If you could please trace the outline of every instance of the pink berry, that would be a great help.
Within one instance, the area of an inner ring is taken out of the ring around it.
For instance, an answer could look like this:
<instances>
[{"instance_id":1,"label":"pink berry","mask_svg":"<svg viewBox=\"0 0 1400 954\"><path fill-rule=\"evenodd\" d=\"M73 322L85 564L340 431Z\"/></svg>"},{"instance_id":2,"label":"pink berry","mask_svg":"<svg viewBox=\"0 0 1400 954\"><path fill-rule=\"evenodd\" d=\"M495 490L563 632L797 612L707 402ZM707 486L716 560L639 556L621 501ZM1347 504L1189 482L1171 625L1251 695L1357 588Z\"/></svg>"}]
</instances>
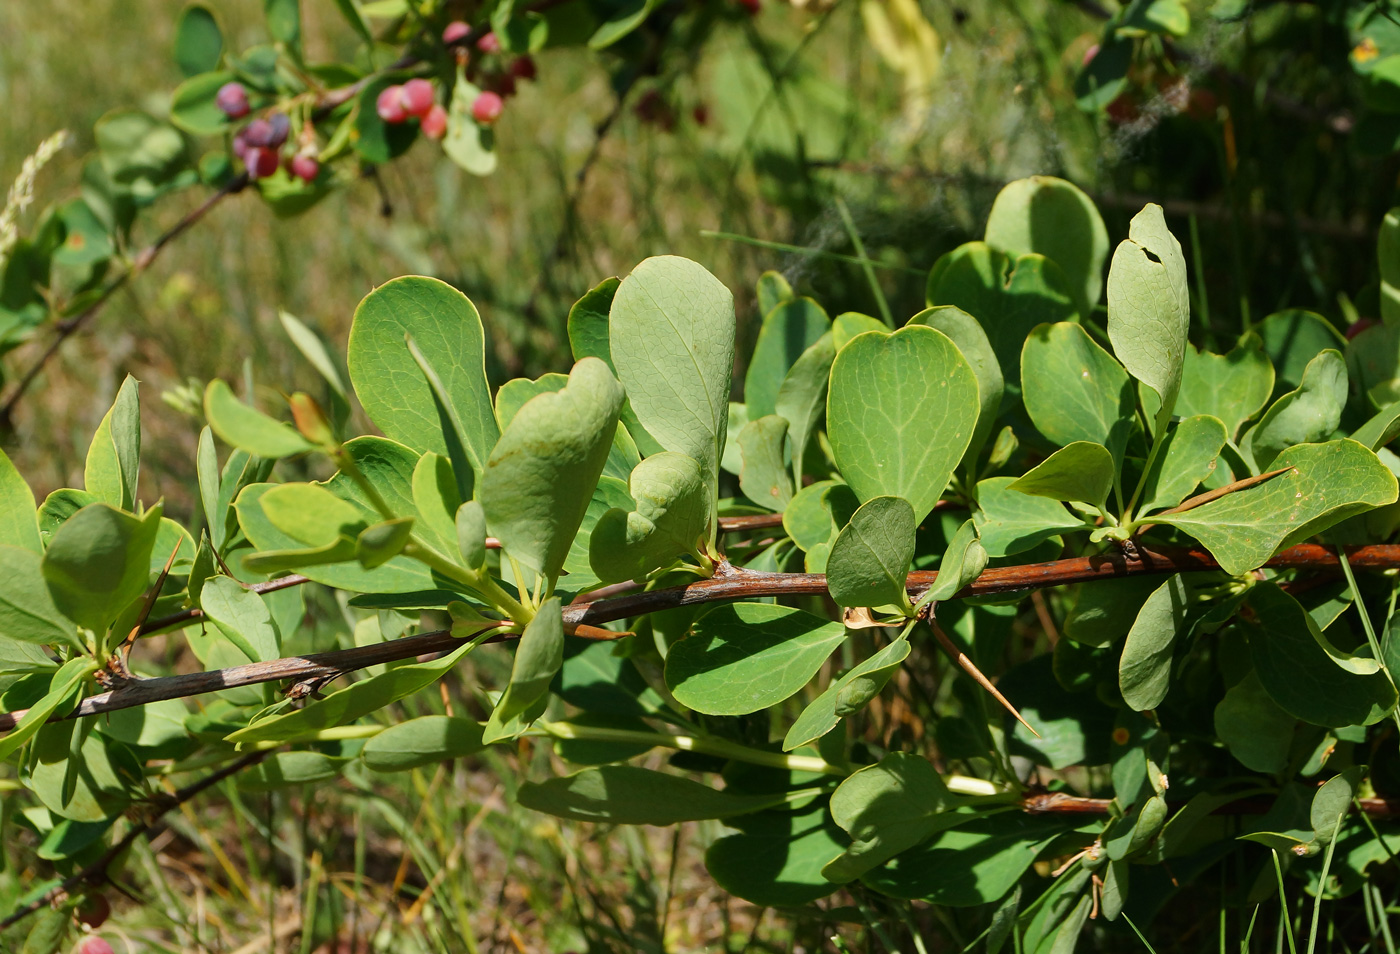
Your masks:
<instances>
[{"instance_id":1,"label":"pink berry","mask_svg":"<svg viewBox=\"0 0 1400 954\"><path fill-rule=\"evenodd\" d=\"M442 40L445 45L452 45L460 42L466 39L471 33L471 29L470 25L463 21L458 20L449 23L442 33Z\"/></svg>"},{"instance_id":2,"label":"pink berry","mask_svg":"<svg viewBox=\"0 0 1400 954\"><path fill-rule=\"evenodd\" d=\"M248 174L252 179L263 179L275 173L279 165L279 159L277 151L273 148L261 147L249 147L244 153L243 158Z\"/></svg>"},{"instance_id":3,"label":"pink berry","mask_svg":"<svg viewBox=\"0 0 1400 954\"><path fill-rule=\"evenodd\" d=\"M1379 323L1376 319L1370 318L1360 318L1346 328L1345 335L1348 340L1352 340L1365 331Z\"/></svg>"},{"instance_id":4,"label":"pink berry","mask_svg":"<svg viewBox=\"0 0 1400 954\"><path fill-rule=\"evenodd\" d=\"M427 79L415 78L406 82L400 89L399 98L404 110L409 116L422 117L433 107L435 95L433 85Z\"/></svg>"},{"instance_id":5,"label":"pink berry","mask_svg":"<svg viewBox=\"0 0 1400 954\"><path fill-rule=\"evenodd\" d=\"M441 104L434 104L428 112L421 120L420 124L423 134L431 139L437 140L443 138L447 130L448 114Z\"/></svg>"},{"instance_id":6,"label":"pink berry","mask_svg":"<svg viewBox=\"0 0 1400 954\"><path fill-rule=\"evenodd\" d=\"M1100 44L1096 43L1088 47L1083 55L1081 65L1083 67L1087 67L1100 52Z\"/></svg>"},{"instance_id":7,"label":"pink berry","mask_svg":"<svg viewBox=\"0 0 1400 954\"><path fill-rule=\"evenodd\" d=\"M488 32L477 40L477 48L482 52L490 54L499 53L501 49L501 44L499 39L494 32Z\"/></svg>"},{"instance_id":8,"label":"pink berry","mask_svg":"<svg viewBox=\"0 0 1400 954\"><path fill-rule=\"evenodd\" d=\"M509 68L510 75L517 79L531 81L535 80L537 76L537 68L532 58L528 56L521 56L512 61Z\"/></svg>"},{"instance_id":9,"label":"pink berry","mask_svg":"<svg viewBox=\"0 0 1400 954\"><path fill-rule=\"evenodd\" d=\"M287 170L294 176L309 184L317 178L320 170L319 164L314 156L299 154L290 159Z\"/></svg>"},{"instance_id":10,"label":"pink berry","mask_svg":"<svg viewBox=\"0 0 1400 954\"><path fill-rule=\"evenodd\" d=\"M486 91L479 94L473 103L472 108L473 117L479 123L485 125L494 124L499 118L503 110L504 102L501 96L494 92Z\"/></svg>"},{"instance_id":11,"label":"pink berry","mask_svg":"<svg viewBox=\"0 0 1400 954\"><path fill-rule=\"evenodd\" d=\"M250 105L246 90L240 82L229 82L220 87L216 94L216 103L219 109L229 118L236 119L247 115L250 110Z\"/></svg>"},{"instance_id":12,"label":"pink berry","mask_svg":"<svg viewBox=\"0 0 1400 954\"><path fill-rule=\"evenodd\" d=\"M376 102L376 110L381 119L387 123L396 124L404 122L408 115L403 106L401 95L402 87L398 85L393 85L384 89L379 95Z\"/></svg>"},{"instance_id":13,"label":"pink berry","mask_svg":"<svg viewBox=\"0 0 1400 954\"><path fill-rule=\"evenodd\" d=\"M74 950L74 954L114 954L114 950L108 941L96 935L87 935L80 940Z\"/></svg>"},{"instance_id":14,"label":"pink berry","mask_svg":"<svg viewBox=\"0 0 1400 954\"><path fill-rule=\"evenodd\" d=\"M234 154L240 158L244 156L247 151L251 147L246 138L246 130L240 130L232 139L231 147Z\"/></svg>"}]
</instances>

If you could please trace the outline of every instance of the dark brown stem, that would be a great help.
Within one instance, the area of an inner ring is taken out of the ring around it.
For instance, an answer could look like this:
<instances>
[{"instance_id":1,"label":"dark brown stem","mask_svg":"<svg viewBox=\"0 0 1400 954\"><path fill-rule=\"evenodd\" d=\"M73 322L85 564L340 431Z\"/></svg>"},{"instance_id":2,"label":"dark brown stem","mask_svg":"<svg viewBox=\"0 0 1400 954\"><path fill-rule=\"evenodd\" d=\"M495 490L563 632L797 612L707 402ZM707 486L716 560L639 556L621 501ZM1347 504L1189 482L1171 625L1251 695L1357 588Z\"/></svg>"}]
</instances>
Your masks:
<instances>
[{"instance_id":1,"label":"dark brown stem","mask_svg":"<svg viewBox=\"0 0 1400 954\"><path fill-rule=\"evenodd\" d=\"M106 879L108 866L139 839L155 829L166 812L175 808L222 781L268 757L275 750L267 749L250 753L203 778L158 801L160 813L143 824L136 825L117 841L95 861L69 877L40 897L16 910L0 922L0 932L44 907L62 900L76 887L83 884L98 885Z\"/></svg>"},{"instance_id":2,"label":"dark brown stem","mask_svg":"<svg viewBox=\"0 0 1400 954\"><path fill-rule=\"evenodd\" d=\"M403 637L374 645L242 665L221 670L135 680L116 689L86 698L67 718L74 718L236 687L273 681L327 678L391 661L450 650L462 641L443 631ZM701 580L684 585L569 605L562 610L566 631L592 639L620 639L631 634L602 629L601 624L677 607L771 596L820 595L828 592L824 574L757 573L739 570L721 578ZM1218 562L1204 549L1140 547L1133 558L1121 553L1066 559L1031 565L988 569L953 598L993 595L1124 576L1220 570ZM1341 565L1334 549L1306 543L1281 552L1264 564L1271 568L1336 570ZM1353 569L1400 569L1400 545L1379 545L1347 548L1348 559ZM909 574L907 588L915 600L938 578L936 570ZM0 714L0 731L10 731L24 715L24 710ZM503 633L491 641L513 637Z\"/></svg>"}]
</instances>

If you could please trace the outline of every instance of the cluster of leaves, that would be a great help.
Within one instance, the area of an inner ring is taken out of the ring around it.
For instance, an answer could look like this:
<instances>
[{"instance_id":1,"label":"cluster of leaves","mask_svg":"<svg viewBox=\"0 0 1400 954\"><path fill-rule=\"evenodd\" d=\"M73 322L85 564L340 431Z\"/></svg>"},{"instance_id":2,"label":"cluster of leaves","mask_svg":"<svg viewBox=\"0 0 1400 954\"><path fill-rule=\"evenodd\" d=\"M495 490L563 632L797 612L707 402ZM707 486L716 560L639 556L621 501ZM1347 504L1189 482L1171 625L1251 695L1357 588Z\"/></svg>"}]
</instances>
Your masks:
<instances>
[{"instance_id":1,"label":"cluster of leaves","mask_svg":"<svg viewBox=\"0 0 1400 954\"><path fill-rule=\"evenodd\" d=\"M241 401L223 380L208 384L198 459L201 524L187 529L137 498L141 419L136 382L125 383L90 446L82 488L57 490L37 506L22 476L0 455L0 708L13 724L0 749L31 801L4 820L32 831L60 877L103 857L130 807L161 800L153 778L269 751L237 784L252 791L406 769L527 737L547 739L580 771L524 784L520 804L568 819L653 826L716 818L735 829L708 849L709 871L726 890L762 905L802 906L849 887L950 907L996 951L1014 931L1023 951L1070 951L1090 916L1147 923L1171 894L1217 864L1234 836L1212 812L1261 804L1243 823L1248 898L1268 895L1280 860L1322 893L1349 894L1390 850L1390 827L1345 814L1355 797L1400 786L1400 763L1380 741L1397 709L1393 579L1309 574L1306 560L1264 568L1295 543L1364 544L1390 540L1400 523L1392 439L1400 433L1393 323L1346 342L1319 316L1297 311L1273 314L1219 355L1192 346L1185 262L1156 205L1139 212L1108 267L1106 328L1096 323L1110 241L1093 203L1069 182L1037 177L1008 185L993 207L984 238L945 254L928 274L928 307L896 329L861 313L829 314L770 272L757 289L765 317L745 374L742 403L731 402L736 322L731 292L694 261L658 256L588 292L569 314L572 371L488 387L481 318L463 294L436 280L408 276L375 289L354 314L346 369L305 325L285 318L289 335L325 380L324 397L290 396L291 424ZM995 700L970 680L950 680L937 701L937 731L897 742L875 702L928 633L974 673L997 672L1033 573L1011 591L966 598L981 575L1068 555L1092 557L1120 571L1049 594L1063 621L1054 648L1002 672ZM431 685L484 642L514 643L510 682L475 700L485 718L441 714L394 722L392 704ZM196 709L176 697L138 706L148 665L139 636L160 630L221 678ZM363 677L321 696L337 667L280 695L276 661L339 644L386 648ZM1143 555L1174 546L1204 548L1197 571L1172 573ZM274 480L279 461L335 467L325 481ZM352 394L383 436L346 436ZM1068 795L1099 799L1097 815L1043 810ZM673 748L672 766L725 784L628 763ZM427 630L451 648L424 662L412 635ZM321 587L345 594L334 614L311 612ZM1068 859L1052 880L1030 872L1037 859ZM722 529L744 525L770 528L727 546ZM613 584L638 591L608 599L587 594Z\"/></svg>"},{"instance_id":2,"label":"cluster of leaves","mask_svg":"<svg viewBox=\"0 0 1400 954\"><path fill-rule=\"evenodd\" d=\"M45 210L31 231L0 259L0 356L18 346L48 321L71 324L108 297L130 274L145 267L167 238L142 251L133 247L133 232L143 210L169 195L200 187L239 192L249 184L238 134L247 124L276 117L287 122L278 142L313 163L304 176L280 167L251 176L261 197L278 217L301 214L336 189L360 179L366 169L398 159L421 138L419 122L387 123L375 108L381 92L414 77L430 81L448 116L440 147L451 160L475 175L489 175L497 169L496 130L473 117L472 107L483 88L508 97L519 77L534 77L533 53L546 59L574 47L606 52L608 68L620 77L635 75L667 36L678 12L669 5L605 0L527 3L502 0L477 8L480 21L468 29L454 18L453 5L387 0L364 4L343 0L334 4L360 43L344 61L311 62L304 53L300 0L271 0L265 5L267 40L239 51L229 49L215 12L197 2L183 9L175 26L174 60L187 79L170 94L168 114L158 115L143 108L121 108L104 115L92 129L96 154L84 165L80 193ZM739 6L718 0L687 13L686 29L674 31L690 49L702 43L715 21L749 15ZM236 83L246 92L245 113L232 118L218 102L219 90Z\"/></svg>"}]
</instances>

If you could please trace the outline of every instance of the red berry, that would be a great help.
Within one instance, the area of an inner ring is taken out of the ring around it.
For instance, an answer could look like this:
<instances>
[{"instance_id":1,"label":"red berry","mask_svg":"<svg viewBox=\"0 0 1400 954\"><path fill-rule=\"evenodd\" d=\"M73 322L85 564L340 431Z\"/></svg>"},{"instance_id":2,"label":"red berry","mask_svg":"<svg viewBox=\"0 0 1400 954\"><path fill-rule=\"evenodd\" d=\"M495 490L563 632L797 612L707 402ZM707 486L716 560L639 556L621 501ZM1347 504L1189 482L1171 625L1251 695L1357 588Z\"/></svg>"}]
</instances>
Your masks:
<instances>
[{"instance_id":1,"label":"red berry","mask_svg":"<svg viewBox=\"0 0 1400 954\"><path fill-rule=\"evenodd\" d=\"M398 85L391 85L383 90L378 96L376 103L376 110L381 119L387 123L396 124L404 122L408 115L403 105L401 95L402 87Z\"/></svg>"},{"instance_id":2,"label":"red berry","mask_svg":"<svg viewBox=\"0 0 1400 954\"><path fill-rule=\"evenodd\" d=\"M219 109L230 118L236 119L247 115L250 110L250 106L246 90L240 82L229 82L220 87L216 94L216 103Z\"/></svg>"},{"instance_id":3,"label":"red berry","mask_svg":"<svg viewBox=\"0 0 1400 954\"><path fill-rule=\"evenodd\" d=\"M83 896L76 910L76 917L79 922L91 928L98 928L107 920L111 912L110 904L105 896L99 893L92 893Z\"/></svg>"},{"instance_id":4,"label":"red berry","mask_svg":"<svg viewBox=\"0 0 1400 954\"><path fill-rule=\"evenodd\" d=\"M472 108L473 117L479 124L490 125L498 120L503 110L504 102L501 96L494 92L486 91L479 94L473 103Z\"/></svg>"},{"instance_id":5,"label":"red berry","mask_svg":"<svg viewBox=\"0 0 1400 954\"><path fill-rule=\"evenodd\" d=\"M707 104L699 104L694 107L692 111L692 115L695 122L699 125L704 126L708 124L710 116Z\"/></svg>"},{"instance_id":6,"label":"red berry","mask_svg":"<svg viewBox=\"0 0 1400 954\"><path fill-rule=\"evenodd\" d=\"M243 159L249 176L253 179L265 178L275 173L279 165L279 159L277 150L265 147L250 147L244 152Z\"/></svg>"},{"instance_id":7,"label":"red berry","mask_svg":"<svg viewBox=\"0 0 1400 954\"><path fill-rule=\"evenodd\" d=\"M1360 318L1346 328L1345 335L1348 340L1352 340L1365 331L1379 324L1378 320L1371 318Z\"/></svg>"},{"instance_id":8,"label":"red berry","mask_svg":"<svg viewBox=\"0 0 1400 954\"><path fill-rule=\"evenodd\" d=\"M536 64L530 56L521 56L512 61L509 68L510 75L517 79L529 81L535 80L537 76Z\"/></svg>"},{"instance_id":9,"label":"red berry","mask_svg":"<svg viewBox=\"0 0 1400 954\"><path fill-rule=\"evenodd\" d=\"M429 111L420 121L421 129L424 135L431 139L437 140L443 138L447 130L448 114L441 104L434 104Z\"/></svg>"},{"instance_id":10,"label":"red berry","mask_svg":"<svg viewBox=\"0 0 1400 954\"><path fill-rule=\"evenodd\" d=\"M449 23L442 33L442 40L445 45L452 45L460 42L470 35L471 31L470 25L463 21L458 20Z\"/></svg>"},{"instance_id":11,"label":"red berry","mask_svg":"<svg viewBox=\"0 0 1400 954\"><path fill-rule=\"evenodd\" d=\"M74 954L114 954L114 948L104 939L95 935L87 935L80 939L74 950Z\"/></svg>"},{"instance_id":12,"label":"red berry","mask_svg":"<svg viewBox=\"0 0 1400 954\"><path fill-rule=\"evenodd\" d=\"M501 44L499 39L494 32L488 32L478 39L476 44L478 49L483 52L490 54L499 53L501 49Z\"/></svg>"},{"instance_id":13,"label":"red berry","mask_svg":"<svg viewBox=\"0 0 1400 954\"><path fill-rule=\"evenodd\" d=\"M433 107L435 95L433 85L427 79L415 78L406 82L400 89L399 98L405 112L410 116L422 117Z\"/></svg>"},{"instance_id":14,"label":"red berry","mask_svg":"<svg viewBox=\"0 0 1400 954\"><path fill-rule=\"evenodd\" d=\"M294 176L309 184L317 178L320 170L319 164L314 156L299 154L290 159L288 163L288 171Z\"/></svg>"},{"instance_id":15,"label":"red berry","mask_svg":"<svg viewBox=\"0 0 1400 954\"><path fill-rule=\"evenodd\" d=\"M485 83L487 89L498 94L503 98L508 98L515 95L517 91L515 77L509 73L497 72L486 78Z\"/></svg>"}]
</instances>

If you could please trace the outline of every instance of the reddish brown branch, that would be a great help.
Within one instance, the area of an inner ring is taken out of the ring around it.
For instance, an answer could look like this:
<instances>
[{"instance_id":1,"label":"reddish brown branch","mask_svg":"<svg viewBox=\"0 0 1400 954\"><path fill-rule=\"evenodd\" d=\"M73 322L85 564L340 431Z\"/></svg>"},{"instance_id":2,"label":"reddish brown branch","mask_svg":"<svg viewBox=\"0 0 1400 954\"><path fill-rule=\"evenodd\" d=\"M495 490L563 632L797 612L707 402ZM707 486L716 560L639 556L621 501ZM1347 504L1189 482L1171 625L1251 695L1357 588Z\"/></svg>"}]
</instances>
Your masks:
<instances>
[{"instance_id":1,"label":"reddish brown branch","mask_svg":"<svg viewBox=\"0 0 1400 954\"><path fill-rule=\"evenodd\" d=\"M1021 810L1033 814L1109 814L1113 799L1076 796L1061 792L1033 794L1021 800ZM1227 803L1214 809L1210 814L1221 815L1263 815L1275 805L1275 799L1267 796L1251 796ZM1375 818L1389 818L1400 817L1400 799L1373 797L1356 799L1361 809L1367 816ZM1176 809L1182 807L1186 802L1169 802L1169 808Z\"/></svg>"}]
</instances>

